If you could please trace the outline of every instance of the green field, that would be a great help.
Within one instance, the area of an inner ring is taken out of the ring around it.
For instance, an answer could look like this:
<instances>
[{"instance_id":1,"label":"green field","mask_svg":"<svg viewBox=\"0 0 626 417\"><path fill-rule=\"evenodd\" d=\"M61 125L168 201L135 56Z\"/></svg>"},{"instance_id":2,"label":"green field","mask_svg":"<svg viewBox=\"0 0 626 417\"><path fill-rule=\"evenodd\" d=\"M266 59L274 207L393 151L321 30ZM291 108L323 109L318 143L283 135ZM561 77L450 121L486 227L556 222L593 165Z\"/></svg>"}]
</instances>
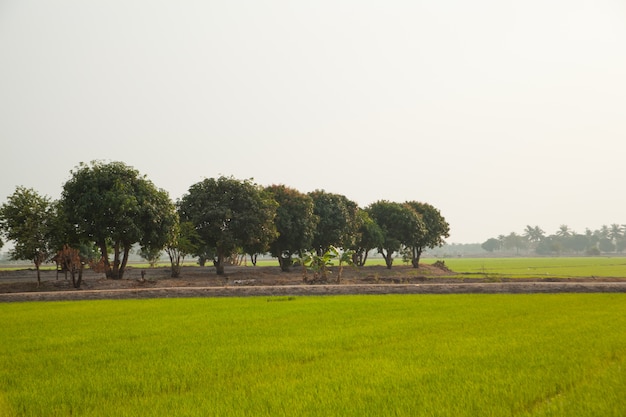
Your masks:
<instances>
[{"instance_id":1,"label":"green field","mask_svg":"<svg viewBox=\"0 0 626 417\"><path fill-rule=\"evenodd\" d=\"M515 257L511 258L448 258L442 259L450 269L460 274L467 275L515 278L556 278L579 277L611 277L626 278L626 257ZM380 258L370 258L365 266L384 265L384 260ZM276 260L263 260L258 263L258 266L277 265ZM421 263L432 264L438 260L433 258L423 258ZM394 266L404 265L401 258L396 258L394 262Z\"/></svg>"},{"instance_id":2,"label":"green field","mask_svg":"<svg viewBox=\"0 0 626 417\"><path fill-rule=\"evenodd\" d=\"M529 295L363 296L142 300L0 304L0 416L359 416L625 416L626 404L626 294L563 294L559 295Z\"/></svg>"},{"instance_id":3,"label":"green field","mask_svg":"<svg viewBox=\"0 0 626 417\"><path fill-rule=\"evenodd\" d=\"M444 260L447 266L455 272L469 274L518 278L536 277L543 278L572 277L615 277L626 278L626 257L552 257L548 258L530 257L528 258L452 258Z\"/></svg>"}]
</instances>

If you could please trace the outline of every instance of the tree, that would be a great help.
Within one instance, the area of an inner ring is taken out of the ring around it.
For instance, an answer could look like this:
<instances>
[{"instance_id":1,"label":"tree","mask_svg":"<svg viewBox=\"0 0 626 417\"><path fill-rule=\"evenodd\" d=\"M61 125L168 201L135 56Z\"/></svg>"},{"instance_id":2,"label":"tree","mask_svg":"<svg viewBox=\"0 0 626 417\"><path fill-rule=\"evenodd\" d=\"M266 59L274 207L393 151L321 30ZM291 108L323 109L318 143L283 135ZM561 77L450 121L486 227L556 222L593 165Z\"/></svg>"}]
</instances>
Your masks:
<instances>
[{"instance_id":1,"label":"tree","mask_svg":"<svg viewBox=\"0 0 626 417\"><path fill-rule=\"evenodd\" d=\"M502 245L502 244L501 240L495 238L491 238L481 244L481 247L485 250L489 252L494 252L492 251L497 250L501 249Z\"/></svg>"},{"instance_id":2,"label":"tree","mask_svg":"<svg viewBox=\"0 0 626 417\"><path fill-rule=\"evenodd\" d=\"M559 230L556 232L556 236L561 237L568 237L572 235L571 229L567 226L567 225L563 224L559 226Z\"/></svg>"},{"instance_id":3,"label":"tree","mask_svg":"<svg viewBox=\"0 0 626 417\"><path fill-rule=\"evenodd\" d=\"M66 279L68 271L70 273L73 287L79 289L82 282L82 278L85 262L81 254L79 249L72 248L66 245L59 251L55 257L57 264L61 266L64 271L66 271Z\"/></svg>"},{"instance_id":4,"label":"tree","mask_svg":"<svg viewBox=\"0 0 626 417\"><path fill-rule=\"evenodd\" d=\"M89 165L82 163L71 172L72 177L63 187L61 203L69 224L73 225L78 235L95 243L99 249L103 260L106 277L112 279L122 279L132 245L138 243L143 248L152 249L164 247L175 219L175 207L164 190L158 189L145 176L141 176L137 170L120 162L113 162L106 164L96 161ZM112 263L109 258L109 251L113 254Z\"/></svg>"},{"instance_id":5,"label":"tree","mask_svg":"<svg viewBox=\"0 0 626 417\"><path fill-rule=\"evenodd\" d=\"M525 241L523 237L514 232L512 232L504 238L504 247L507 249L515 249L517 254L521 251L519 250L525 248Z\"/></svg>"},{"instance_id":6,"label":"tree","mask_svg":"<svg viewBox=\"0 0 626 417\"><path fill-rule=\"evenodd\" d=\"M599 242L599 246L600 251L605 252L611 252L615 251L616 246L610 238L601 238Z\"/></svg>"},{"instance_id":7,"label":"tree","mask_svg":"<svg viewBox=\"0 0 626 417\"><path fill-rule=\"evenodd\" d=\"M248 180L241 181L233 178L223 176L216 179L206 179L191 186L187 194L183 196L179 204L179 209L181 221L188 221L193 224L200 238L208 246L215 249L214 264L218 275L224 274L224 266L225 260L241 248L251 246L261 241L270 241L276 237L276 228L274 224L277 204L272 198L257 185Z\"/></svg>"},{"instance_id":8,"label":"tree","mask_svg":"<svg viewBox=\"0 0 626 417\"><path fill-rule=\"evenodd\" d=\"M171 278L177 278L180 276L184 259L189 254L194 253L202 243L200 238L192 223L190 222L179 222L178 218L170 232L170 238L165 248L171 263Z\"/></svg>"},{"instance_id":9,"label":"tree","mask_svg":"<svg viewBox=\"0 0 626 417\"><path fill-rule=\"evenodd\" d=\"M608 236L613 242L616 248L619 241L622 238L624 229L621 225L617 224L613 223L615 224L611 224L610 229Z\"/></svg>"},{"instance_id":10,"label":"tree","mask_svg":"<svg viewBox=\"0 0 626 417\"><path fill-rule=\"evenodd\" d=\"M349 246L358 227L357 220L358 205L344 196L338 194L328 193L322 190L317 190L308 194L314 201L314 213L319 219L313 238L313 248L319 256L328 251L331 246L344 248Z\"/></svg>"},{"instance_id":11,"label":"tree","mask_svg":"<svg viewBox=\"0 0 626 417\"><path fill-rule=\"evenodd\" d=\"M15 191L0 208L0 229L6 238L14 242L14 246L9 253L11 258L15 260L31 260L36 267L38 286L41 282L40 273L40 265L50 258L50 224L52 204L47 197L39 195L34 189L18 186Z\"/></svg>"},{"instance_id":12,"label":"tree","mask_svg":"<svg viewBox=\"0 0 626 417\"><path fill-rule=\"evenodd\" d=\"M370 251L377 248L382 245L384 237L380 227L370 216L366 210L359 208L357 214L359 227L355 236L353 244L349 247L353 252L353 264L357 266L364 266Z\"/></svg>"},{"instance_id":13,"label":"tree","mask_svg":"<svg viewBox=\"0 0 626 417\"><path fill-rule=\"evenodd\" d=\"M393 262L394 253L400 250L403 245L409 246L414 238L415 230L419 230L421 220L416 212L406 205L383 200L379 200L368 207L367 210L371 218L378 224L382 231L383 239L377 250L383 255L387 268L391 269Z\"/></svg>"},{"instance_id":14,"label":"tree","mask_svg":"<svg viewBox=\"0 0 626 417\"><path fill-rule=\"evenodd\" d=\"M292 264L292 256L296 254L300 255L306 250L312 247L313 238L319 218L313 213L314 207L313 198L292 188L281 185L273 185L265 188L278 204L276 212L275 223L278 235L269 246L271 255L278 258L281 270L288 271Z\"/></svg>"},{"instance_id":15,"label":"tree","mask_svg":"<svg viewBox=\"0 0 626 417\"><path fill-rule=\"evenodd\" d=\"M524 237L530 244L534 248L536 248L538 243L545 237L545 233L538 225L534 227L527 225L524 231Z\"/></svg>"},{"instance_id":16,"label":"tree","mask_svg":"<svg viewBox=\"0 0 626 417\"><path fill-rule=\"evenodd\" d=\"M449 225L438 209L427 203L423 203L415 201L408 201L405 204L417 213L422 221L422 225L418 224L413 233L412 239L407 245L411 250L412 255L411 260L413 268L418 268L421 255L426 248L441 247L445 242L444 238L449 237Z\"/></svg>"},{"instance_id":17,"label":"tree","mask_svg":"<svg viewBox=\"0 0 626 417\"><path fill-rule=\"evenodd\" d=\"M145 260L149 263L150 268L154 268L157 264L163 252L161 248L141 248L139 252L140 257Z\"/></svg>"},{"instance_id":18,"label":"tree","mask_svg":"<svg viewBox=\"0 0 626 417\"><path fill-rule=\"evenodd\" d=\"M586 251L590 248L590 243L589 239L586 235L578 234L573 234L570 238L566 240L565 244L566 248L578 253Z\"/></svg>"}]
</instances>

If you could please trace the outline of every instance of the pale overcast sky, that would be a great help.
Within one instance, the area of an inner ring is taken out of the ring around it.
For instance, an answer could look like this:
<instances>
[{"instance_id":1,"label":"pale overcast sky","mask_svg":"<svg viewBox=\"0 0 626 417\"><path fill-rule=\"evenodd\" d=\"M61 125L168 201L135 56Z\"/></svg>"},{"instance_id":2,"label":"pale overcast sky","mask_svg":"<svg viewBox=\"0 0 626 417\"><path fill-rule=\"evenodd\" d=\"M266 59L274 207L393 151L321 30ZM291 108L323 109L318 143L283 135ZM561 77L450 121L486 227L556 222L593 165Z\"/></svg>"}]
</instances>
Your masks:
<instances>
[{"instance_id":1,"label":"pale overcast sky","mask_svg":"<svg viewBox=\"0 0 626 417\"><path fill-rule=\"evenodd\" d=\"M580 232L612 223L626 223L626 191L623 166L626 159L626 2L622 0L505 0L369 1L365 0L269 1L84 1L0 0L0 138L1 142L0 203L20 184L57 199L71 169L81 162L119 160L133 166L177 200L195 182L222 174L254 179L259 184L283 183L304 192L320 189L343 194L364 207L380 198L395 201L418 200L436 205L451 225L450 243L472 243L537 224L551 234L563 223Z\"/></svg>"}]
</instances>

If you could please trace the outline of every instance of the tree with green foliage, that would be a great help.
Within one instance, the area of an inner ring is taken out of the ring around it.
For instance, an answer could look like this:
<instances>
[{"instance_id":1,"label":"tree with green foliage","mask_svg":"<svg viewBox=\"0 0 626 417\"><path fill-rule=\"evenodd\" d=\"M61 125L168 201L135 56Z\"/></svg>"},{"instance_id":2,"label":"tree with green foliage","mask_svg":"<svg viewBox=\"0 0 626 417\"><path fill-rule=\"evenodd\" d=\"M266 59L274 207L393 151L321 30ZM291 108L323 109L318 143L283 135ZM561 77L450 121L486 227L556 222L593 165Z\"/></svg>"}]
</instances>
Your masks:
<instances>
[{"instance_id":1,"label":"tree with green foliage","mask_svg":"<svg viewBox=\"0 0 626 417\"><path fill-rule=\"evenodd\" d=\"M352 262L355 266L364 266L367 260L370 251L377 248L382 245L384 237L380 227L370 216L367 211L367 210L359 208L357 214L359 227L355 236L353 244L348 248L352 250L353 256Z\"/></svg>"},{"instance_id":2,"label":"tree with green foliage","mask_svg":"<svg viewBox=\"0 0 626 417\"><path fill-rule=\"evenodd\" d=\"M203 242L201 240L194 226L191 222L180 222L177 216L177 220L170 231L170 238L165 248L171 263L171 277L176 278L180 277L184 260L187 255L194 253Z\"/></svg>"},{"instance_id":3,"label":"tree with green foliage","mask_svg":"<svg viewBox=\"0 0 626 417\"><path fill-rule=\"evenodd\" d=\"M481 244L481 248L489 252L493 252L493 251L501 249L502 245L502 244L501 240L494 238L489 238L489 239Z\"/></svg>"},{"instance_id":4,"label":"tree with green foliage","mask_svg":"<svg viewBox=\"0 0 626 417\"><path fill-rule=\"evenodd\" d=\"M278 258L281 271L289 271L292 264L294 255L300 255L312 246L314 235L319 218L314 213L314 202L310 196L283 185L271 185L265 189L278 203L276 214L275 223L278 235L269 246L269 250L272 256Z\"/></svg>"},{"instance_id":5,"label":"tree with green foliage","mask_svg":"<svg viewBox=\"0 0 626 417\"><path fill-rule=\"evenodd\" d=\"M78 235L95 243L99 249L103 260L106 277L112 279L122 279L132 246L137 243L144 249L164 248L175 219L175 208L166 191L156 188L153 183L133 168L121 162L104 163L96 161L89 165L82 163L71 172L72 176L63 186L61 203L67 219L75 228ZM114 259L108 259L111 251Z\"/></svg>"},{"instance_id":6,"label":"tree with green foliage","mask_svg":"<svg viewBox=\"0 0 626 417\"><path fill-rule=\"evenodd\" d=\"M182 221L188 221L193 224L200 238L207 245L215 249L214 264L218 275L224 274L225 260L239 249L253 245L261 241L270 241L276 237L276 228L274 224L276 214L277 202L261 188L250 180L238 180L234 178L221 176L217 179L206 179L191 186L187 194L183 196L179 204L179 211Z\"/></svg>"},{"instance_id":7,"label":"tree with green foliage","mask_svg":"<svg viewBox=\"0 0 626 417\"><path fill-rule=\"evenodd\" d=\"M48 260L51 256L50 239L50 225L52 204L49 198L39 195L34 189L18 186L15 191L0 208L0 230L7 239L14 242L14 246L9 253L12 260L31 260L36 267L38 286L41 282L40 271L40 265Z\"/></svg>"},{"instance_id":8,"label":"tree with green foliage","mask_svg":"<svg viewBox=\"0 0 626 417\"><path fill-rule=\"evenodd\" d=\"M343 195L328 193L322 190L317 190L307 194L313 199L314 205L314 213L319 219L313 238L312 248L316 251L319 256L328 251L331 246L345 248L350 246L358 227L357 219L358 205Z\"/></svg>"},{"instance_id":9,"label":"tree with green foliage","mask_svg":"<svg viewBox=\"0 0 626 417\"><path fill-rule=\"evenodd\" d=\"M382 231L383 236L383 240L378 248L378 252L384 257L387 268L391 269L394 257L394 253L400 250L403 246L409 246L415 238L415 233L423 227L423 223L418 214L412 209L405 204L396 203L384 200L380 200L368 206L367 210L371 218L378 224Z\"/></svg>"},{"instance_id":10,"label":"tree with green foliage","mask_svg":"<svg viewBox=\"0 0 626 417\"><path fill-rule=\"evenodd\" d=\"M418 268L420 259L423 252L426 248L433 248L442 246L445 242L445 238L449 237L450 228L448 223L442 215L439 210L430 204L414 201L409 201L404 203L419 215L422 225L418 223L411 240L407 245L411 252L411 263L414 268Z\"/></svg>"},{"instance_id":11,"label":"tree with green foliage","mask_svg":"<svg viewBox=\"0 0 626 417\"><path fill-rule=\"evenodd\" d=\"M144 260L148 262L150 268L154 268L158 263L160 259L163 252L162 248L151 248L140 248L138 255Z\"/></svg>"},{"instance_id":12,"label":"tree with green foliage","mask_svg":"<svg viewBox=\"0 0 626 417\"><path fill-rule=\"evenodd\" d=\"M515 249L517 254L519 254L520 250L526 247L526 241L523 236L520 235L515 232L512 232L504 238L504 248L508 250ZM572 235L567 235L570 236Z\"/></svg>"}]
</instances>

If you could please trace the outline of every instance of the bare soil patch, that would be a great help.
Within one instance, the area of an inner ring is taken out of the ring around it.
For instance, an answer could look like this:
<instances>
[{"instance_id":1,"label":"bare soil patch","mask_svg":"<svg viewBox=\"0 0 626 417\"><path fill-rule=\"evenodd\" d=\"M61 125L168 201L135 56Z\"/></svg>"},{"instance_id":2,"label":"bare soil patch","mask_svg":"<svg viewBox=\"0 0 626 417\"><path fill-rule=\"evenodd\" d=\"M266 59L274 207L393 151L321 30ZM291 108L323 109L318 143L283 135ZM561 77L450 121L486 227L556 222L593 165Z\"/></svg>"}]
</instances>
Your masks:
<instances>
[{"instance_id":1,"label":"bare soil patch","mask_svg":"<svg viewBox=\"0 0 626 417\"><path fill-rule=\"evenodd\" d=\"M185 297L320 295L345 294L398 294L505 293L582 292L626 292L626 280L621 278L594 278L510 279L502 278L497 280L476 275L463 275L423 263L418 269L399 264L388 270L383 266L368 266L361 268L343 268L342 277L338 282L338 267L332 268L327 281L313 284L304 282L302 269L296 267L290 272L283 272L277 267L227 267L225 275L217 276L213 267L184 266L181 278L170 278L171 270L166 267L147 269L128 268L123 280L108 280L102 274L89 270L85 272L81 289L74 289L70 280L55 271L41 271L42 284L37 286L36 271L28 269L13 271L0 271L0 302L16 301L102 299ZM307 278L313 277L309 271Z\"/></svg>"}]
</instances>

